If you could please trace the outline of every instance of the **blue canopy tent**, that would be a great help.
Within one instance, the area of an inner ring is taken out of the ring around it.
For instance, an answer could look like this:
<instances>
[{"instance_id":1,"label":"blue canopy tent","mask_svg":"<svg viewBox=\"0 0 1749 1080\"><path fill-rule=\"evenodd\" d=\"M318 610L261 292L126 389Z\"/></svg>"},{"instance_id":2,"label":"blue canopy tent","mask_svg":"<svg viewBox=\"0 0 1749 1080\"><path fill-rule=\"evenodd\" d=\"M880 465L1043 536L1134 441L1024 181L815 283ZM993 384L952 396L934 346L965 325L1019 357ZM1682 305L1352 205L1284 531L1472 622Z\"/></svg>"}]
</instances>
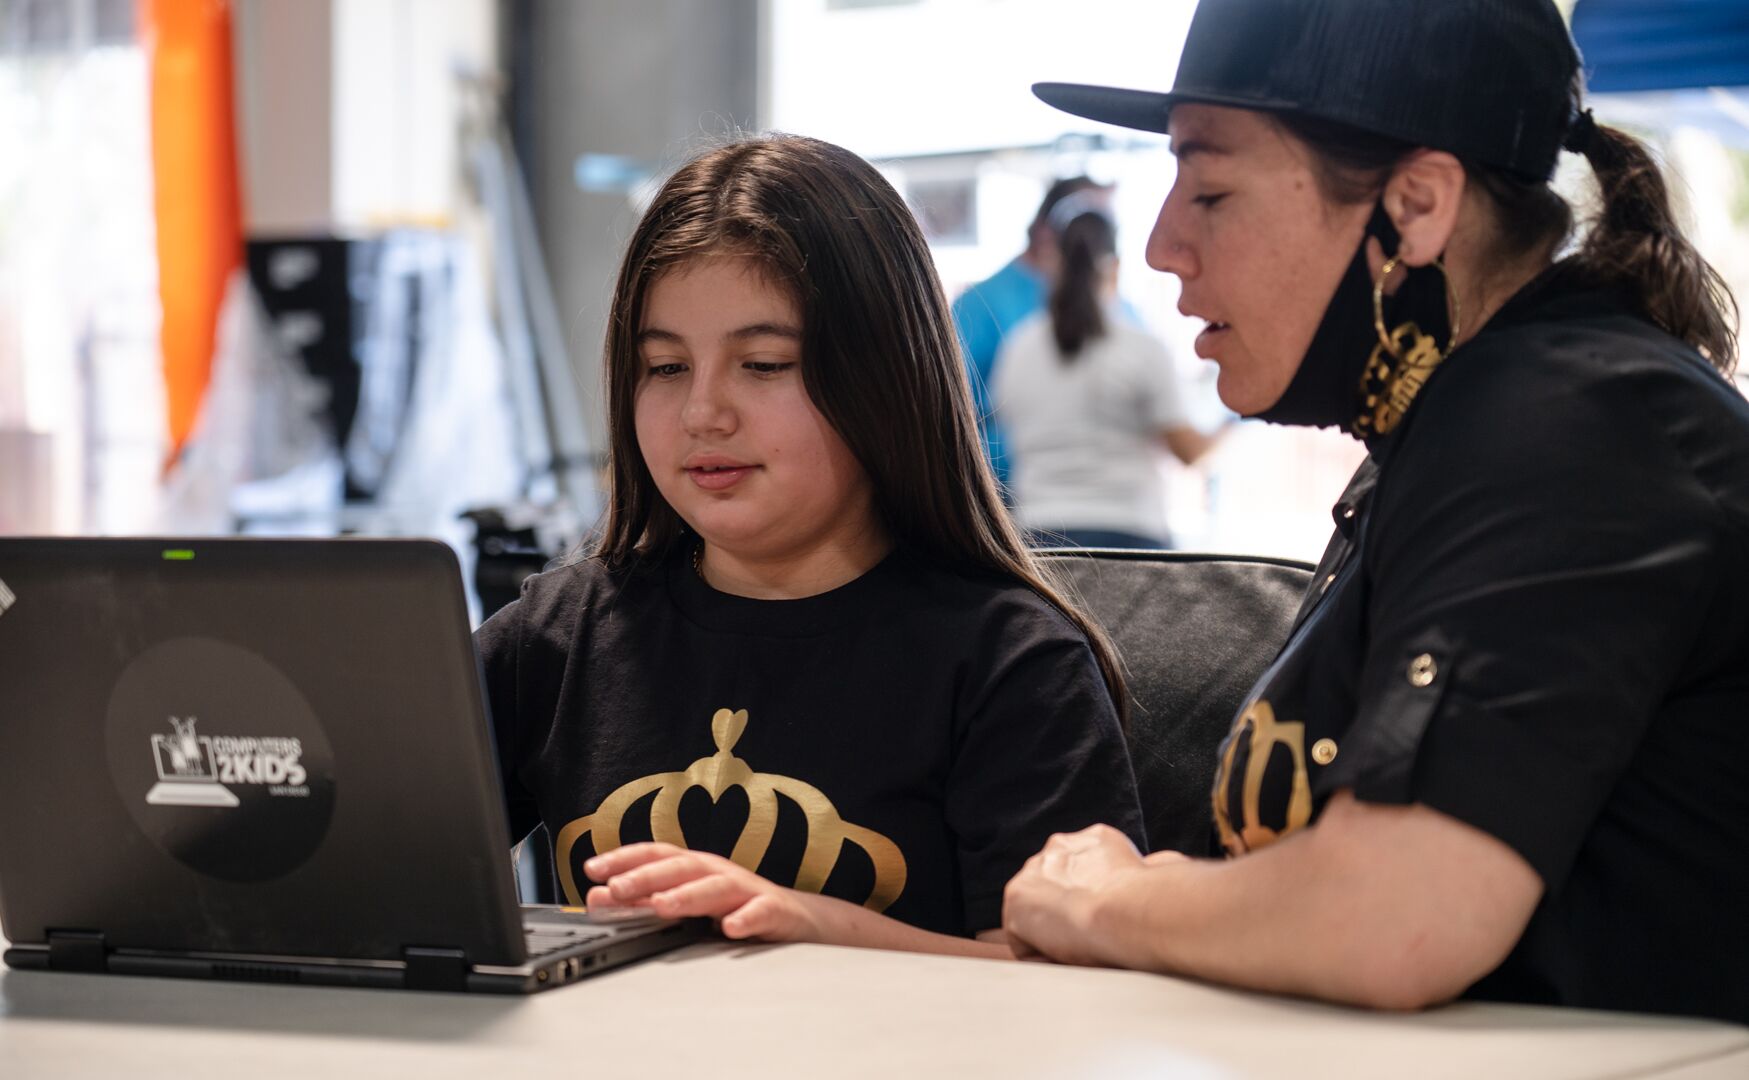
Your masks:
<instances>
[{"instance_id":1,"label":"blue canopy tent","mask_svg":"<svg viewBox=\"0 0 1749 1080\"><path fill-rule=\"evenodd\" d=\"M1738 146L1749 146L1749 0L1578 0L1573 10L1572 27L1600 118L1649 128L1702 127Z\"/></svg>"}]
</instances>

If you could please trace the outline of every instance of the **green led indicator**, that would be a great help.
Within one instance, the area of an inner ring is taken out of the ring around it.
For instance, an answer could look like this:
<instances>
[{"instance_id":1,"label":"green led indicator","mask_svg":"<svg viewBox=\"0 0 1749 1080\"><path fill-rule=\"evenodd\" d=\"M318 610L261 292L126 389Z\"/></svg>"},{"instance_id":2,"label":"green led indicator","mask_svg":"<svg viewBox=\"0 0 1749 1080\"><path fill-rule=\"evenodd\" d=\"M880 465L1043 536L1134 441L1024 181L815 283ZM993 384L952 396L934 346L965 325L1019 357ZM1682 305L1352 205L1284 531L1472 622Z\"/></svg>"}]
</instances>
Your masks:
<instances>
[{"instance_id":1,"label":"green led indicator","mask_svg":"<svg viewBox=\"0 0 1749 1080\"><path fill-rule=\"evenodd\" d=\"M193 560L195 556L195 551L188 549L170 549L162 551L162 558L167 561L189 561Z\"/></svg>"}]
</instances>

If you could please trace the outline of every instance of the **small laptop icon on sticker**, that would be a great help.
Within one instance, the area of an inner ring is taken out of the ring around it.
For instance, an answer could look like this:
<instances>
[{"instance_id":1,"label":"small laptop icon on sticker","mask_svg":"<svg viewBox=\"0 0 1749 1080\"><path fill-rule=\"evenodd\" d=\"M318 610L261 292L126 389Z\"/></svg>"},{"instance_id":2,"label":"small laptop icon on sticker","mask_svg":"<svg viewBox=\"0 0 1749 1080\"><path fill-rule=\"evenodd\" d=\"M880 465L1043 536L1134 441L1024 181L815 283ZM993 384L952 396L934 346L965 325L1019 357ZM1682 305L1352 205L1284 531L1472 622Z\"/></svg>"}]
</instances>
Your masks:
<instances>
[{"instance_id":1,"label":"small laptop icon on sticker","mask_svg":"<svg viewBox=\"0 0 1749 1080\"><path fill-rule=\"evenodd\" d=\"M209 738L197 736L195 732L196 718L191 716L185 720L172 716L170 722L174 730L173 735L153 734L151 739L159 781L147 793L146 802L155 805L234 807L240 805L236 795L219 783Z\"/></svg>"}]
</instances>

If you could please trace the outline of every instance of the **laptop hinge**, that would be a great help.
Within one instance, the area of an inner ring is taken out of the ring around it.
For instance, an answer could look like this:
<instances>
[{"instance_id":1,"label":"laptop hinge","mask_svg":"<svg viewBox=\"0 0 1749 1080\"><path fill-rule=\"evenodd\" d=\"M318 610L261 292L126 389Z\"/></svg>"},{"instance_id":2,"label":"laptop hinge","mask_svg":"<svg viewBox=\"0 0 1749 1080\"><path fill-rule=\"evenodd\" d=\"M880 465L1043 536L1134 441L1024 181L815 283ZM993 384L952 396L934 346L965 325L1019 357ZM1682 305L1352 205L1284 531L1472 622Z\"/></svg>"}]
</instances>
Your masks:
<instances>
[{"instance_id":1,"label":"laptop hinge","mask_svg":"<svg viewBox=\"0 0 1749 1080\"><path fill-rule=\"evenodd\" d=\"M454 949L408 946L403 949L405 964L404 987L413 990L459 992L465 990L470 967L463 951Z\"/></svg>"},{"instance_id":2,"label":"laptop hinge","mask_svg":"<svg viewBox=\"0 0 1749 1080\"><path fill-rule=\"evenodd\" d=\"M76 930L49 930L47 934L49 969L58 971L103 973L107 970L107 949L103 932Z\"/></svg>"}]
</instances>

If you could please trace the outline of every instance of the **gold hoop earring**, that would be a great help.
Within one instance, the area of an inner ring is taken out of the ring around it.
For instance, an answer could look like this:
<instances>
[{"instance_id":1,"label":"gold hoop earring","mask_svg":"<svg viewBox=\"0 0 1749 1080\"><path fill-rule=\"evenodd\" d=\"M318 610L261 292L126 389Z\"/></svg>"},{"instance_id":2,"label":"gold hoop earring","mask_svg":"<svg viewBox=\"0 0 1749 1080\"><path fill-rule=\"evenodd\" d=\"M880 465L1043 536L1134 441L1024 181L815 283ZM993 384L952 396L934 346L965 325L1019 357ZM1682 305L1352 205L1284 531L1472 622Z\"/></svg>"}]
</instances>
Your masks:
<instances>
[{"instance_id":1,"label":"gold hoop earring","mask_svg":"<svg viewBox=\"0 0 1749 1080\"><path fill-rule=\"evenodd\" d=\"M1460 328L1458 303L1441 258L1430 264L1439 269L1444 280L1451 336L1443 349L1413 321L1406 321L1393 331L1386 328L1383 312L1383 290L1389 275L1402 263L1397 255L1385 262L1373 291L1374 319L1379 341L1366 366L1360 386L1364 408L1349 429L1362 438L1390 433L1400 422L1431 373L1445 360L1455 345Z\"/></svg>"},{"instance_id":2,"label":"gold hoop earring","mask_svg":"<svg viewBox=\"0 0 1749 1080\"><path fill-rule=\"evenodd\" d=\"M1375 326L1381 346L1386 353L1401 360L1402 354L1393 334L1386 328L1382 305L1385 285L1390 275L1401 263L1400 257L1393 255L1382 267L1373 291L1373 306ZM1449 355L1458 338L1460 330L1460 307L1441 257L1429 264L1439 270L1444 281L1450 326L1450 336L1446 345L1439 353L1441 361Z\"/></svg>"}]
</instances>

